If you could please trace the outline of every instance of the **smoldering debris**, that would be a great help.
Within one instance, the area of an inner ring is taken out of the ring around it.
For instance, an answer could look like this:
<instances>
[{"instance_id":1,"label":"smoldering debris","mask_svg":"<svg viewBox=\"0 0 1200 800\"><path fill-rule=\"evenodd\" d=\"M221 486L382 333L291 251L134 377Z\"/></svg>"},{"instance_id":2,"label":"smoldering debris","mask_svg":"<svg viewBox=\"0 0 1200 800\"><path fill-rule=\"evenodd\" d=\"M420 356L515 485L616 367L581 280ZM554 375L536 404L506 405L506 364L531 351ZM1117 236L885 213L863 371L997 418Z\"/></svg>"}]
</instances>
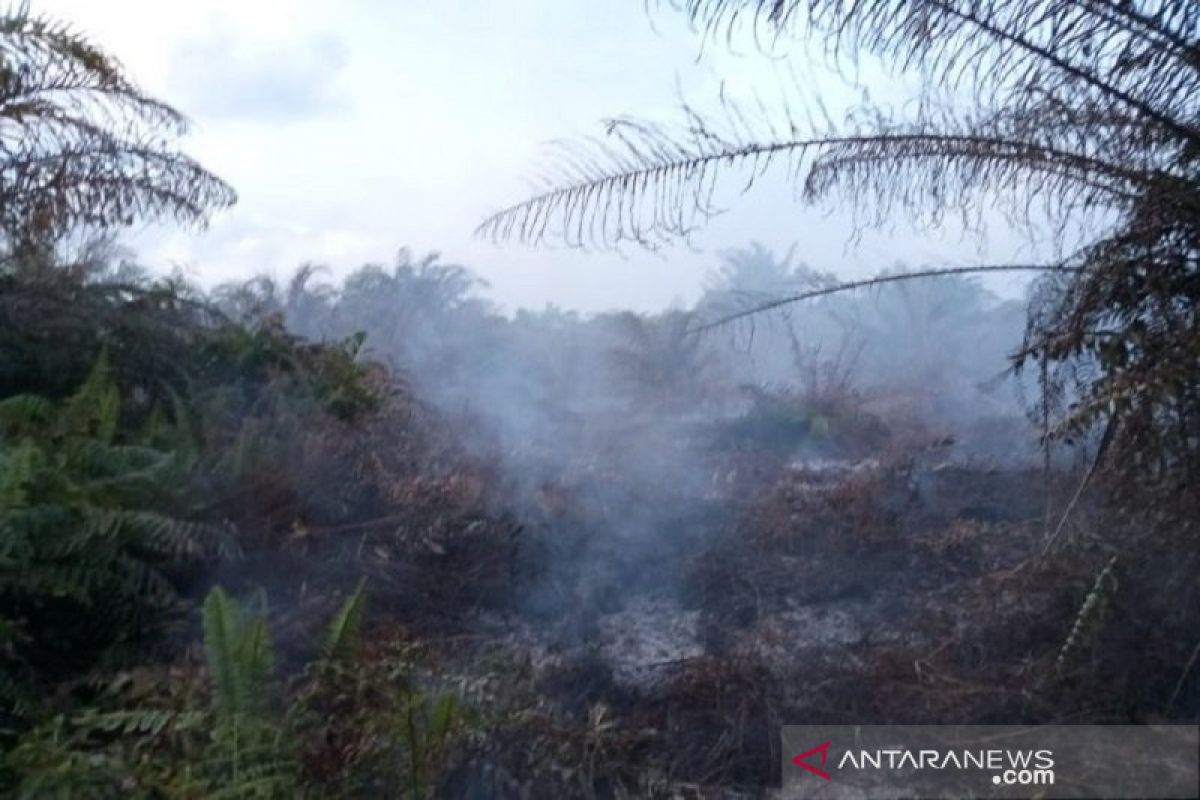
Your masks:
<instances>
[{"instance_id":1,"label":"smoldering debris","mask_svg":"<svg viewBox=\"0 0 1200 800\"><path fill-rule=\"evenodd\" d=\"M335 330L351 321L367 327L371 357L385 360L438 424L446 444L414 474L382 476L385 520L359 556L377 582L384 629L422 651L433 684L456 692L490 720L462 757L520 796L564 796L584 787L598 796L759 796L776 776L771 730L788 720L942 722L1055 720L1087 708L1089 691L1047 679L1070 617L1104 548L1083 534L1073 559L1039 559L1046 504L1060 502L1061 485L1046 479L1036 437L1014 383L1008 402L991 382L985 399L978 385L1005 368L1005 346L993 335L991 351L921 351L921 342L964 341L975 324L1019 335L1019 313L981 296L971 315L942 319L871 311L878 305L903 310L903 296L819 303L759 328L752 342L686 332L705 306L653 315L497 314L476 300L437 307L404 305L412 284L441 279L427 266L401 263L370 295L321 292L292 323L302 330ZM817 347L849 335L864 336L862 347ZM922 325L922 336L906 336L904 325ZM406 309L399 325L389 302Z\"/></svg>"},{"instance_id":2,"label":"smoldering debris","mask_svg":"<svg viewBox=\"0 0 1200 800\"><path fill-rule=\"evenodd\" d=\"M618 612L605 616L597 625L597 646L604 661L612 670L613 678L619 686L641 693L649 693L688 660L700 657L705 653L700 637L700 613L698 609L686 610L669 601L637 597Z\"/></svg>"}]
</instances>

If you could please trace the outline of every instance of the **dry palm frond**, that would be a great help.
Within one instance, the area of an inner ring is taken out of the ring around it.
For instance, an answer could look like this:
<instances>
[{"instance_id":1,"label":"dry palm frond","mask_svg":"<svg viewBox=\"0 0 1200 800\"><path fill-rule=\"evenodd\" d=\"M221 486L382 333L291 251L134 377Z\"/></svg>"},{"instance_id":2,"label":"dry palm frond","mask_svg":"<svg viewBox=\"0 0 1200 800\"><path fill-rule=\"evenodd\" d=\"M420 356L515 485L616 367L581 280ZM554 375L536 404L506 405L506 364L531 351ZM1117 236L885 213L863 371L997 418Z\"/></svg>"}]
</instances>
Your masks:
<instances>
[{"instance_id":1,"label":"dry palm frond","mask_svg":"<svg viewBox=\"0 0 1200 800\"><path fill-rule=\"evenodd\" d=\"M946 211L977 209L979 194L1007 196L1010 212L1023 212L1031 197L1063 218L1100 209L1130 214L1147 190L1170 191L1175 201L1195 208L1194 179L1180 156L1200 147L1200 119L1194 99L1200 90L1200 13L1184 4L1109 2L901 2L895 0L855 3L809 0L681 0L673 3L711 34L722 31L731 37L741 25L767 26L776 36L803 35L823 45L839 65L867 50L887 58L899 71L919 70L927 82L914 114L898 120L872 108L858 109L841 125L799 125L790 102L775 110L722 97L723 114L709 115L685 104L679 125L671 127L622 118L608 122L606 137L562 146L541 192L484 220L481 234L536 242L553 235L578 244L613 246L629 240L652 246L690 232L717 211L714 202L724 172L738 172L748 187L772 167L789 173L806 201L846 199L855 210L875 200L873 222L888 220L896 209L914 212L925 221L938 222ZM973 111L962 112L964 95L972 98Z\"/></svg>"},{"instance_id":2,"label":"dry palm frond","mask_svg":"<svg viewBox=\"0 0 1200 800\"><path fill-rule=\"evenodd\" d=\"M890 283L950 276L995 272L1076 272L1077 268L1063 264L1031 265L989 265L940 268L887 274L861 280L846 282L768 300L705 322L691 329L691 333L700 333L769 311L811 299L866 288L872 288Z\"/></svg>"},{"instance_id":3,"label":"dry palm frond","mask_svg":"<svg viewBox=\"0 0 1200 800\"><path fill-rule=\"evenodd\" d=\"M768 31L776 40L800 37L822 48L832 62L841 65L867 52L883 56L898 70L919 70L933 84L972 91L983 104L1001 108L1028 108L1048 97L1070 98L1067 107L1097 105L1112 111L1110 121L1134 125L1146 137L1158 132L1194 141L1200 134L1195 105L1196 71L1200 64L1200 9L1194 3L1154 0L869 0L860 3L836 0L665 0L668 5L683 11L710 36L734 37L743 28Z\"/></svg>"},{"instance_id":4,"label":"dry palm frond","mask_svg":"<svg viewBox=\"0 0 1200 800\"><path fill-rule=\"evenodd\" d=\"M31 13L25 4L0 13L0 231L8 239L43 241L80 226L106 228L145 218L169 217L186 224L203 224L209 210L231 205L236 198L230 187L195 161L171 147L166 140L186 131L186 120L172 107L146 95L128 78L119 62L72 28Z\"/></svg>"}]
</instances>

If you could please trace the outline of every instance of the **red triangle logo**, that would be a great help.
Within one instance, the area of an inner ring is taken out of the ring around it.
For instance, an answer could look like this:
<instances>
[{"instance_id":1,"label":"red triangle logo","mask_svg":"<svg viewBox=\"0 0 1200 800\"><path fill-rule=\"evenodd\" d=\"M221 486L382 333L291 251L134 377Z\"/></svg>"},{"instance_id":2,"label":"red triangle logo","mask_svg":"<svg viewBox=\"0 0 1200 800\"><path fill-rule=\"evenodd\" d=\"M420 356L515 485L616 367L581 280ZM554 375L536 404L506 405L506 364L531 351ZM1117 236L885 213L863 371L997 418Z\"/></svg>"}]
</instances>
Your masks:
<instances>
[{"instance_id":1,"label":"red triangle logo","mask_svg":"<svg viewBox=\"0 0 1200 800\"><path fill-rule=\"evenodd\" d=\"M809 771L827 780L831 780L831 775L823 770L808 763L806 759L818 753L820 754L820 763L823 767L826 763L831 742L825 742L802 753L792 758L792 763Z\"/></svg>"}]
</instances>

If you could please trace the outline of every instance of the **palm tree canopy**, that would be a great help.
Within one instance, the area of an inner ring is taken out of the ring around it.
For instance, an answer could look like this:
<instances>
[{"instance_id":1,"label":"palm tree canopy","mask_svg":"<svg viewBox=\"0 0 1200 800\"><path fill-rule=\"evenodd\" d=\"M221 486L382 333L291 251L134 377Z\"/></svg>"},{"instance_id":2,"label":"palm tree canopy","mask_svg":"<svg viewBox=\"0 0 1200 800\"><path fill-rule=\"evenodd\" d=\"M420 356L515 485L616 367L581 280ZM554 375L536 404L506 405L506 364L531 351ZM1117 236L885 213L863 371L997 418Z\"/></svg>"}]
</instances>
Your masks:
<instances>
[{"instance_id":1,"label":"palm tree canopy","mask_svg":"<svg viewBox=\"0 0 1200 800\"><path fill-rule=\"evenodd\" d=\"M11 242L23 240L47 241L79 227L103 229L166 216L184 224L204 224L209 211L232 205L237 197L228 185L168 143L187 129L186 119L172 107L143 93L127 76L119 61L70 28L30 13L25 5L0 13L0 234Z\"/></svg>"},{"instance_id":2,"label":"palm tree canopy","mask_svg":"<svg viewBox=\"0 0 1200 800\"><path fill-rule=\"evenodd\" d=\"M1195 188L1200 131L1200 5L1184 2L1130 2L1126 0L870 0L675 0L668 4L684 12L710 36L730 38L745 27L778 43L795 37L824 50L834 66L843 66L869 51L900 72L919 71L926 84L913 113L899 119L871 107L854 110L842 123L800 124L788 104L775 108L723 98L723 113L706 114L686 105L679 125L667 126L626 118L609 120L604 137L562 145L540 192L487 218L478 229L483 236L532 242L558 237L579 245L610 247L631 241L652 247L689 233L710 218L723 173L735 172L745 188L774 166L794 177L802 200L846 200L854 211L872 210L859 223L883 222L902 210L923 223L939 223L948 211L977 215L983 193L1017 217L1029 214L1034 196L1039 214L1049 210L1061 225L1079 213L1103 209L1127 214L1152 190L1197 210Z\"/></svg>"}]
</instances>

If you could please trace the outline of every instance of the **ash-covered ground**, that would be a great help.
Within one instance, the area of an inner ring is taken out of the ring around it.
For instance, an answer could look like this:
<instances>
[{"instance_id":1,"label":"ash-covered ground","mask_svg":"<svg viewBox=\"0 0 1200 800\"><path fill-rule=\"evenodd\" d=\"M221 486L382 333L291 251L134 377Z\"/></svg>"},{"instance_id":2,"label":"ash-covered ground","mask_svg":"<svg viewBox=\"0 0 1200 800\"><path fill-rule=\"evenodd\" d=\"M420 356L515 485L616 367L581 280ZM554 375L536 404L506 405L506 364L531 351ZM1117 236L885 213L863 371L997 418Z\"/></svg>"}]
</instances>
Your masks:
<instances>
[{"instance_id":1,"label":"ash-covered ground","mask_svg":"<svg viewBox=\"0 0 1200 800\"><path fill-rule=\"evenodd\" d=\"M1132 520L1107 509L1101 481L1077 491L1096 443L1085 436L1040 447L1039 408L1008 358L1020 337L1022 310L962 281L942 281L808 305L751 327L698 334L695 325L739 293L757 270L803 285L812 271L769 263L769 253L750 251L692 311L584 316L553 310L502 317L471 297L463 271L429 261L366 269L339 290L293 292L288 322L309 336L339 336L366 327L366 356L389 365L397 400L346 452L346 500L323 522L294 523L286 553L241 567L257 586L269 577L281 641L311 642L311 620L327 618L333 600L366 574L374 652L398 654L428 693L451 692L471 714L446 762L446 797L768 797L779 778L778 731L783 724L1144 722L1164 707L1190 708L1192 688L1173 689L1187 611L1169 604L1191 590L1160 585L1168 554L1120 566L1120 595L1097 583ZM314 477L317 497L328 495L328 470ZM420 303L450 285L449 300Z\"/></svg>"},{"instance_id":2,"label":"ash-covered ground","mask_svg":"<svg viewBox=\"0 0 1200 800\"><path fill-rule=\"evenodd\" d=\"M378 600L412 622L431 686L451 687L491 722L450 784L455 793L473 797L630 796L701 797L762 796L778 781L777 726L804 722L1025 722L1058 720L1078 711L1058 660L1072 614L1094 572L1090 563L1042 558L1047 476L1036 467L996 464L942 431L888 432L885 422L863 413L836 423L871 429L870 441L780 432L791 444L765 450L728 436L745 415L692 431L686 439L631 423L624 432L607 431L608 456L565 461L558 477L533 487L530 502L508 507L480 503L492 517L419 539L423 554L412 585L376 585ZM664 464L684 455L695 468L688 479L666 488L646 481L652 461L624 465L622 453L650 448ZM1091 709L1090 720L1120 712ZM1015 437L1027 423L1009 419ZM1069 670L1087 654L1070 653Z\"/></svg>"}]
</instances>

